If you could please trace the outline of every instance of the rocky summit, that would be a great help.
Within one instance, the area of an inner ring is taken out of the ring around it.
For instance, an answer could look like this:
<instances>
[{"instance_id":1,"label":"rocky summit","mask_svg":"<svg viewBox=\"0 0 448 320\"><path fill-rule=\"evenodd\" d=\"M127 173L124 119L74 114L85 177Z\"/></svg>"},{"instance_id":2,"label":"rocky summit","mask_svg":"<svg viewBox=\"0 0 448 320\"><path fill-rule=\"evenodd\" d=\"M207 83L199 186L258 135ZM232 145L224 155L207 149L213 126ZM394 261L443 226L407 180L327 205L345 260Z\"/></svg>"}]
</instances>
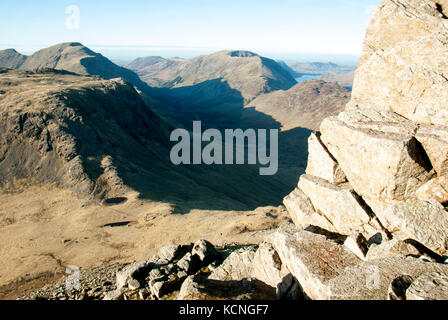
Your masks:
<instances>
[{"instance_id":1,"label":"rocky summit","mask_svg":"<svg viewBox=\"0 0 448 320\"><path fill-rule=\"evenodd\" d=\"M309 139L309 156L306 174L301 176L296 189L283 200L294 223L286 223L277 230L266 235L264 242L256 245L215 247L207 241L164 247L150 260L112 268L117 273L98 270L97 274L108 286L95 288L96 283L89 280L80 291L68 293L62 284L49 286L24 298L50 298L70 297L114 299L263 299L404 300L447 299L448 267L448 214L446 208L448 201L448 146L447 79L448 1L385 0L377 9L369 25L365 39L364 51L355 79L352 98L343 113L325 119L318 130Z\"/></svg>"}]
</instances>

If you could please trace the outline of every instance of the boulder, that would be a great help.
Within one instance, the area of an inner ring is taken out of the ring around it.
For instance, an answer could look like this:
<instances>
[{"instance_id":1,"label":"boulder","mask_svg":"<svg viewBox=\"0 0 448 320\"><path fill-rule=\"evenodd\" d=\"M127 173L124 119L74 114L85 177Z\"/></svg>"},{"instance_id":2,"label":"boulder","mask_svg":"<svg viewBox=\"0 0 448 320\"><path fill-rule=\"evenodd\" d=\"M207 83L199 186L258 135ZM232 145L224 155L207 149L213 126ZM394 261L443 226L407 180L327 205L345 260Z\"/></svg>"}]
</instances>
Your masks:
<instances>
[{"instance_id":1,"label":"boulder","mask_svg":"<svg viewBox=\"0 0 448 320\"><path fill-rule=\"evenodd\" d=\"M363 110L361 111L349 111L342 113L337 117L328 118L323 121L321 127L322 134L321 139L332 153L345 173L353 188L360 196L385 200L403 200L411 195L423 184L433 176L432 167L421 144L413 136L415 128L407 122L390 122L398 120L394 114L368 112Z\"/></svg>"},{"instance_id":2,"label":"boulder","mask_svg":"<svg viewBox=\"0 0 448 320\"><path fill-rule=\"evenodd\" d=\"M176 261L180 259L192 249L192 245L178 245L172 244L174 245L168 245L161 248L157 254L153 257L153 261L158 264L168 264L168 263Z\"/></svg>"},{"instance_id":3,"label":"boulder","mask_svg":"<svg viewBox=\"0 0 448 320\"><path fill-rule=\"evenodd\" d=\"M297 281L282 262L278 254L270 243L264 241L259 247L255 255L253 262L253 269L252 276L268 285L277 289L277 295L278 299L296 300L302 298L303 296L300 286Z\"/></svg>"},{"instance_id":4,"label":"boulder","mask_svg":"<svg viewBox=\"0 0 448 320\"><path fill-rule=\"evenodd\" d=\"M366 261L366 257L369 250L370 245L368 241L364 236L363 234L359 233L348 237L347 238L344 243L344 246L362 260Z\"/></svg>"},{"instance_id":5,"label":"boulder","mask_svg":"<svg viewBox=\"0 0 448 320\"><path fill-rule=\"evenodd\" d=\"M347 267L339 276L334 278L329 281L328 285L331 291L330 300L387 300L389 297L389 288L391 283L400 276L407 275L413 278L417 278L423 274L430 272L446 272L448 269L447 265L429 262L425 262L419 259L411 257L393 257L363 262L360 264Z\"/></svg>"},{"instance_id":6,"label":"boulder","mask_svg":"<svg viewBox=\"0 0 448 320\"><path fill-rule=\"evenodd\" d=\"M429 181L422 186L416 191L416 195L417 199L425 201L429 201L433 199L442 204L448 203L448 178L444 176L440 176L442 177L437 177Z\"/></svg>"},{"instance_id":7,"label":"boulder","mask_svg":"<svg viewBox=\"0 0 448 320\"><path fill-rule=\"evenodd\" d=\"M205 240L200 240L195 243L191 252L192 256L196 255L199 258L202 263L207 264L211 263L214 260L220 256L219 254L213 245L209 242Z\"/></svg>"},{"instance_id":8,"label":"boulder","mask_svg":"<svg viewBox=\"0 0 448 320\"><path fill-rule=\"evenodd\" d=\"M296 229L292 224L285 224L273 234L270 240L275 250L278 254L282 262L300 284L304 292L309 298L319 300L325 300L331 298L331 287L329 284L330 280L335 278L342 274L347 267L356 265L360 263L360 259L343 246L333 241L328 239L323 235L316 234L306 231Z\"/></svg>"},{"instance_id":9,"label":"boulder","mask_svg":"<svg viewBox=\"0 0 448 320\"><path fill-rule=\"evenodd\" d=\"M448 244L448 214L442 205L435 200L429 201L411 200L390 204L370 199L365 200L372 208L384 227L392 233L395 238L404 241L410 239L414 240L436 253L443 256L446 253Z\"/></svg>"},{"instance_id":10,"label":"boulder","mask_svg":"<svg viewBox=\"0 0 448 320\"><path fill-rule=\"evenodd\" d=\"M436 272L432 272L430 273L424 274L417 278L409 287L406 292L406 300L448 300L448 276L446 273Z\"/></svg>"},{"instance_id":11,"label":"boulder","mask_svg":"<svg viewBox=\"0 0 448 320\"><path fill-rule=\"evenodd\" d=\"M255 279L244 279L240 281L221 281L199 278L201 277L189 276L184 282L177 297L177 300L185 300L189 301L196 300L276 300L276 290L260 281Z\"/></svg>"},{"instance_id":12,"label":"boulder","mask_svg":"<svg viewBox=\"0 0 448 320\"><path fill-rule=\"evenodd\" d=\"M146 276L155 265L151 262L144 261L142 262L137 262L126 266L120 271L116 272L116 285L118 290L119 290L126 286L131 280L135 280L140 281L146 277Z\"/></svg>"},{"instance_id":13,"label":"boulder","mask_svg":"<svg viewBox=\"0 0 448 320\"><path fill-rule=\"evenodd\" d=\"M115 289L117 290L110 291L106 293L103 299L105 301L117 301L122 299L123 295L124 294L122 289Z\"/></svg>"},{"instance_id":14,"label":"boulder","mask_svg":"<svg viewBox=\"0 0 448 320\"><path fill-rule=\"evenodd\" d=\"M244 279L251 278L253 271L253 263L257 247L253 246L248 247L239 249L233 252L226 258L222 264L213 271L209 277L209 279L223 281L234 280L238 281Z\"/></svg>"},{"instance_id":15,"label":"boulder","mask_svg":"<svg viewBox=\"0 0 448 320\"><path fill-rule=\"evenodd\" d=\"M198 256L196 255L192 255L191 253L187 253L181 260L177 262L177 266L188 274L190 275L196 273L201 267L201 262Z\"/></svg>"},{"instance_id":16,"label":"boulder","mask_svg":"<svg viewBox=\"0 0 448 320\"><path fill-rule=\"evenodd\" d=\"M361 200L356 194L349 184L333 185L326 181L320 178L307 175L301 175L299 183L299 187L310 199L315 209L323 215L334 227L337 232L346 235L350 235L356 232L365 232L368 234L376 233L380 228L371 218L365 207L363 207Z\"/></svg>"},{"instance_id":17,"label":"boulder","mask_svg":"<svg viewBox=\"0 0 448 320\"><path fill-rule=\"evenodd\" d=\"M360 66L373 54L377 51L383 51L401 44L418 40L437 32L444 32L446 23L443 22L444 15L448 15L447 9L448 3L444 0L435 1L431 0L427 1L411 0L401 0L398 2L390 0L386 0L381 3L375 11L367 28L362 55L360 61Z\"/></svg>"},{"instance_id":18,"label":"boulder","mask_svg":"<svg viewBox=\"0 0 448 320\"><path fill-rule=\"evenodd\" d=\"M305 229L310 226L317 226L324 229L332 232L336 232L335 227L323 216L316 212L316 211L308 196L303 193L303 191L297 188L284 199L284 204L296 226L302 229Z\"/></svg>"},{"instance_id":19,"label":"boulder","mask_svg":"<svg viewBox=\"0 0 448 320\"><path fill-rule=\"evenodd\" d=\"M444 126L426 125L420 125L415 135L417 140L422 144L429 159L438 176L448 176L448 128Z\"/></svg>"},{"instance_id":20,"label":"boulder","mask_svg":"<svg viewBox=\"0 0 448 320\"><path fill-rule=\"evenodd\" d=\"M152 295L156 298L160 300L161 298L165 296L173 293L180 290L181 287L183 282L186 278L186 277L179 278L174 276L172 276L172 277L168 279L164 279L154 280L150 281L148 285L150 289Z\"/></svg>"},{"instance_id":21,"label":"boulder","mask_svg":"<svg viewBox=\"0 0 448 320\"><path fill-rule=\"evenodd\" d=\"M403 0L399 1L385 0L379 7L372 19L366 33L363 52L355 76L351 101L347 108L373 108L392 111L396 112L414 121L424 123L446 124L448 117L448 84L445 78L448 68L446 63L448 55L446 48L448 27L446 17L448 4L444 1L433 1Z\"/></svg>"},{"instance_id":22,"label":"boulder","mask_svg":"<svg viewBox=\"0 0 448 320\"><path fill-rule=\"evenodd\" d=\"M390 257L401 256L406 256L410 255L419 256L420 252L412 245L400 240L396 239L391 239L393 240L388 240L384 241L380 244L372 244L369 249L366 256L366 260L373 260L386 258Z\"/></svg>"},{"instance_id":23,"label":"boulder","mask_svg":"<svg viewBox=\"0 0 448 320\"><path fill-rule=\"evenodd\" d=\"M308 163L306 171L307 175L315 176L324 179L333 184L337 184L342 183L347 181L344 173L337 162L329 152L322 142L317 134L312 133L308 141Z\"/></svg>"}]
</instances>

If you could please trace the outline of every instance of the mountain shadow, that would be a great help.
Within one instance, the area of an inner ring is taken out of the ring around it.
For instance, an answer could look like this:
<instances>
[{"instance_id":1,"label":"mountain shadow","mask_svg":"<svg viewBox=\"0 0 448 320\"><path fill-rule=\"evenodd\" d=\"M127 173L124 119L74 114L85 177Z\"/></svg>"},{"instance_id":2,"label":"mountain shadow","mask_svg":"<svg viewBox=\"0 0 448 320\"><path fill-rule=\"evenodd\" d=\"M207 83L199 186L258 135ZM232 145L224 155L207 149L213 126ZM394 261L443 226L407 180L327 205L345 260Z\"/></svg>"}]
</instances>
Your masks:
<instances>
[{"instance_id":1,"label":"mountain shadow","mask_svg":"<svg viewBox=\"0 0 448 320\"><path fill-rule=\"evenodd\" d=\"M282 204L283 198L295 188L298 178L305 170L307 159L307 140L311 131L303 128L296 128L285 132L279 131L278 141L279 149L279 170L274 176L261 176L259 172L260 165L181 165L173 167L171 172L179 172L193 181L197 187L201 187L212 190L215 195L208 199L206 193L199 194L195 196L189 195L188 200L176 201L176 213L186 213L193 209L216 210L252 210L261 206L276 206ZM151 88L151 94L162 102L173 123L177 123L188 130L192 130L192 121L201 121L203 131L212 128L222 131L226 129L281 129L281 124L268 115L251 108L245 108L243 96L237 90L230 88L227 82L220 79L206 81L193 86L177 88ZM145 183L135 183L141 181L135 177L127 179L127 175L123 173L126 184L139 191L142 198L154 198L154 191ZM220 198L227 197L232 201L220 204L216 196ZM189 191L195 189L190 186ZM267 145L271 145L269 139ZM122 172L126 171L124 166Z\"/></svg>"},{"instance_id":2,"label":"mountain shadow","mask_svg":"<svg viewBox=\"0 0 448 320\"><path fill-rule=\"evenodd\" d=\"M170 151L174 143L170 142L170 134L174 127L168 125L156 115L129 83L119 80L107 80L65 72L48 70L34 71L5 71L0 78L0 110L5 116L1 118L0 134L2 138L0 148L0 183L7 183L18 179L32 177L42 183L53 183L72 190L81 195L91 195L109 205L124 201L127 193L132 190L138 191L140 198L173 204L175 213L185 214L194 209L232 211L252 210L262 206L280 205L283 199L295 186L297 178L304 169L306 163L308 130L298 129L279 133L279 169L276 175L262 177L259 173L260 165L173 165L170 160ZM202 120L204 130L208 128L258 128L259 118L266 129L278 129L281 125L270 117L255 110L248 111L252 115L242 123L240 116L244 108L244 99L224 82L216 80L185 88L172 89L167 96L172 111L178 113L186 128L191 128L192 120ZM222 95L202 96L202 100L188 100L189 95L202 93L211 86L217 87L230 98L217 106L213 103L222 99ZM32 90L34 96L25 98L20 93L26 90ZM231 108L233 115L229 117L226 108ZM8 103L2 103L2 99L7 99Z\"/></svg>"}]
</instances>

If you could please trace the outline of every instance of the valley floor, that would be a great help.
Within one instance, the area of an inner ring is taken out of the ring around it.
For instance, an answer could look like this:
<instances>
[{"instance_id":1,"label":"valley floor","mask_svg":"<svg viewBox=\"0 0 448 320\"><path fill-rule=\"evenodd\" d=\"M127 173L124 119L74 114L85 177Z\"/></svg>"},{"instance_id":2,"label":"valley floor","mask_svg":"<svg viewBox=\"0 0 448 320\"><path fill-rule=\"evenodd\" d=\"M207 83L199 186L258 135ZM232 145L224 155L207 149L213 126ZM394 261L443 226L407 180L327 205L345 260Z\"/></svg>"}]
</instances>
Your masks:
<instances>
[{"instance_id":1,"label":"valley floor","mask_svg":"<svg viewBox=\"0 0 448 320\"><path fill-rule=\"evenodd\" d=\"M15 299L46 284L64 276L67 266L73 265L83 269L91 268L113 263L125 263L150 259L157 249L167 244L190 243L202 238L218 245L237 243L241 244L262 242L268 233L290 218L283 207L266 207L246 212L193 210L186 214L175 214L172 204L140 200L137 193L125 195L128 200L120 204L108 206L97 202L79 199L72 192L47 185L39 186L22 184L20 189L11 190L1 189L0 194L0 260L2 264L0 271L0 299Z\"/></svg>"}]
</instances>

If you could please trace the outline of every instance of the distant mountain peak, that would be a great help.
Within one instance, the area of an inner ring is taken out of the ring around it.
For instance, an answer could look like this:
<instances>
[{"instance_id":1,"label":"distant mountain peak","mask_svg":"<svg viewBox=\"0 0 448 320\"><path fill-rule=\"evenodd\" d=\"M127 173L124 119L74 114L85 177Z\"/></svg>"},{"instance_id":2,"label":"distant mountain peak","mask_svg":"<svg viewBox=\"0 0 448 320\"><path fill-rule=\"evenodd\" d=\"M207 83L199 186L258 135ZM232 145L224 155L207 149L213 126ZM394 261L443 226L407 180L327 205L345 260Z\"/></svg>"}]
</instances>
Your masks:
<instances>
[{"instance_id":1,"label":"distant mountain peak","mask_svg":"<svg viewBox=\"0 0 448 320\"><path fill-rule=\"evenodd\" d=\"M258 57L259 55L250 51L241 50L238 50L234 51L228 51L228 55L232 57Z\"/></svg>"},{"instance_id":2,"label":"distant mountain peak","mask_svg":"<svg viewBox=\"0 0 448 320\"><path fill-rule=\"evenodd\" d=\"M139 79L135 73L125 68L118 66L102 55L93 51L79 42L66 42L54 45L48 48L41 49L30 56L26 56L22 55L13 49L9 49L4 51L0 51L0 67L13 69L32 70L46 68L58 70L63 70L83 75L90 75L99 76L106 79L122 78L142 90L147 90L147 85Z\"/></svg>"}]
</instances>

